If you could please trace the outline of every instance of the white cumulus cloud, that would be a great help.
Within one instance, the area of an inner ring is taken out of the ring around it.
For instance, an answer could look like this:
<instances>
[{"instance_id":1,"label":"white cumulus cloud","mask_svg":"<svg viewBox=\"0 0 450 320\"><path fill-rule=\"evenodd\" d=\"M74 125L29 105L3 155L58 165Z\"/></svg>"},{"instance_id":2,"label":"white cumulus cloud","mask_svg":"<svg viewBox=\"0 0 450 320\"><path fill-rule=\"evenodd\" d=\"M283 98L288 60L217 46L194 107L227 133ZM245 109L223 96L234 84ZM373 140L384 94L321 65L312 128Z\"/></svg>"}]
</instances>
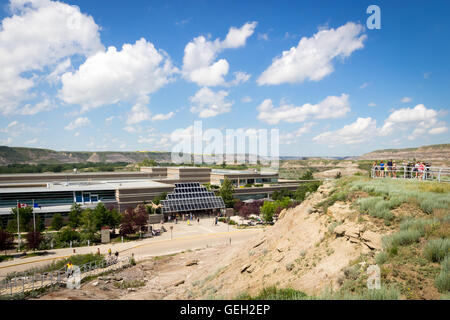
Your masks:
<instances>
[{"instance_id":1,"label":"white cumulus cloud","mask_svg":"<svg viewBox=\"0 0 450 320\"><path fill-rule=\"evenodd\" d=\"M107 49L89 57L79 68L75 73L67 72L61 76L63 86L60 92L61 99L68 103L82 105L84 111L104 105L109 105L121 102L135 102L139 99L143 99L150 94L156 91L168 83L177 70L172 64L170 59L164 51L156 49L153 44L142 38L134 44L124 44L119 52L113 45Z\"/></svg>"},{"instance_id":2,"label":"white cumulus cloud","mask_svg":"<svg viewBox=\"0 0 450 320\"><path fill-rule=\"evenodd\" d=\"M227 101L226 98L228 96L228 92L223 90L216 92L206 87L203 87L193 96L188 99L195 105L190 108L191 113L198 113L199 117L204 118L212 117L216 116L220 114L229 112L234 102Z\"/></svg>"},{"instance_id":3,"label":"white cumulus cloud","mask_svg":"<svg viewBox=\"0 0 450 320\"><path fill-rule=\"evenodd\" d=\"M60 2L45 0L11 0L10 5L10 10L13 15L5 18L1 21L0 32L0 96L0 113L7 114L19 113L21 103L32 97L30 90L36 86L42 73L52 74L51 79L57 78L58 72L65 66L67 57L78 54L84 56L88 56L103 49L99 35L99 28L91 16L81 13L79 7L70 5Z\"/></svg>"},{"instance_id":4,"label":"white cumulus cloud","mask_svg":"<svg viewBox=\"0 0 450 320\"><path fill-rule=\"evenodd\" d=\"M333 62L334 58L348 58L354 51L364 47L363 43L367 36L362 33L364 29L362 25L349 22L344 25L336 29L324 29L319 31L310 38L304 37L299 41L297 47L293 47L287 51L283 51L282 55L273 59L271 66L263 72L256 82L260 85L275 85L283 83L299 83L306 80L313 81L319 81L334 71Z\"/></svg>"},{"instance_id":5,"label":"white cumulus cloud","mask_svg":"<svg viewBox=\"0 0 450 320\"><path fill-rule=\"evenodd\" d=\"M264 100L257 108L259 112L258 119L270 124L276 124L283 121L290 123L303 122L308 119L326 119L339 118L345 116L350 110L350 105L348 100L349 96L345 93L340 96L329 96L320 102L314 105L307 103L301 106L297 106L289 104L283 105L275 109L271 99Z\"/></svg>"},{"instance_id":6,"label":"white cumulus cloud","mask_svg":"<svg viewBox=\"0 0 450 320\"><path fill-rule=\"evenodd\" d=\"M435 128L441 124L438 119L438 112L433 109L427 109L423 104L419 104L412 108L403 108L393 111L385 121L383 126L380 131L380 135L385 136L391 134L397 130L405 130L411 127L415 127L414 131L409 137L410 141L414 139L418 136L425 133L428 130Z\"/></svg>"},{"instance_id":7,"label":"white cumulus cloud","mask_svg":"<svg viewBox=\"0 0 450 320\"><path fill-rule=\"evenodd\" d=\"M91 123L88 117L78 117L78 118L68 124L65 128L67 130L74 130L74 129L89 125Z\"/></svg>"},{"instance_id":8,"label":"white cumulus cloud","mask_svg":"<svg viewBox=\"0 0 450 320\"><path fill-rule=\"evenodd\" d=\"M174 112L170 112L166 114L156 114L156 115L152 117L152 121L158 121L167 120L173 117L175 114Z\"/></svg>"},{"instance_id":9,"label":"white cumulus cloud","mask_svg":"<svg viewBox=\"0 0 450 320\"><path fill-rule=\"evenodd\" d=\"M362 143L368 141L377 135L376 120L370 117L365 118L359 118L354 122L338 130L334 131L327 131L320 134L314 137L313 141L326 144L332 147L341 144L347 144L349 145Z\"/></svg>"},{"instance_id":10,"label":"white cumulus cloud","mask_svg":"<svg viewBox=\"0 0 450 320\"><path fill-rule=\"evenodd\" d=\"M225 49L237 48L245 45L247 38L252 35L258 22L248 22L240 28L231 27L224 41L222 41L218 38L212 41L203 36L197 37L187 44L184 50L183 65L183 75L187 80L195 83L201 86L217 86L226 84L224 77L228 74L229 68L229 64L226 59L220 59L215 61L219 53Z\"/></svg>"}]
</instances>

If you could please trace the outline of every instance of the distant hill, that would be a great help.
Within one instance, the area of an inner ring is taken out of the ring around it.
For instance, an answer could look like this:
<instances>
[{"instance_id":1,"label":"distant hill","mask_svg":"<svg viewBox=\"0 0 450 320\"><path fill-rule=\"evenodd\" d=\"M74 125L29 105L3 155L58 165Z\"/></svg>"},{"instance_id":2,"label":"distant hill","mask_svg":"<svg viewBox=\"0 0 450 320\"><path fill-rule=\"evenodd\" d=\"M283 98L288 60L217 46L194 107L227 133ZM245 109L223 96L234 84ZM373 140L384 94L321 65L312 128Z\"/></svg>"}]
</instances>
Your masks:
<instances>
[{"instance_id":1,"label":"distant hill","mask_svg":"<svg viewBox=\"0 0 450 320\"><path fill-rule=\"evenodd\" d=\"M17 164L38 164L42 163L49 164L74 163L79 163L92 162L96 163L101 162L109 163L118 162L129 162L131 163L140 162L146 159L152 159L163 162L169 162L171 158L171 152L116 152L112 151L102 152L56 151L47 149L16 147L0 146L0 165Z\"/></svg>"},{"instance_id":2,"label":"distant hill","mask_svg":"<svg viewBox=\"0 0 450 320\"><path fill-rule=\"evenodd\" d=\"M393 149L376 150L369 153L364 154L357 159L360 160L383 160L387 159L404 160L410 160L414 159L426 161L450 162L450 144L439 144L435 145L423 146L415 148Z\"/></svg>"}]
</instances>

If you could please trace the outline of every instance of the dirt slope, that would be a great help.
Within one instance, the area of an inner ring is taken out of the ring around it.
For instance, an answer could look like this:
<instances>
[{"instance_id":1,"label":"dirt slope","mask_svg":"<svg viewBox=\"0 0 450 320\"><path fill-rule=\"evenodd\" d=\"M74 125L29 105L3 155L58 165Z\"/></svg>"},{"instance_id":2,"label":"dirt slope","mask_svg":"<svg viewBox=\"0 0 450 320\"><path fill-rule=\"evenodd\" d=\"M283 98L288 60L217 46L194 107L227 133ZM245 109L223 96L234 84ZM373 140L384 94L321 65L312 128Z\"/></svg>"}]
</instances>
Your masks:
<instances>
[{"instance_id":1,"label":"dirt slope","mask_svg":"<svg viewBox=\"0 0 450 320\"><path fill-rule=\"evenodd\" d=\"M220 263L204 282L192 291L195 298L208 298L215 292L220 292L219 298L232 299L243 293L256 294L265 287L274 286L281 288L291 288L303 291L311 295L320 294L326 287L339 288L339 279L343 273L343 269L362 254L374 255L381 247L381 236L390 231L367 221L358 224L358 216L347 204L338 202L329 208L326 214L313 207L328 196L332 188L333 182L327 182L300 205L287 211L281 219L261 236L242 247L229 264ZM330 231L330 225L338 221L343 224Z\"/></svg>"}]
</instances>

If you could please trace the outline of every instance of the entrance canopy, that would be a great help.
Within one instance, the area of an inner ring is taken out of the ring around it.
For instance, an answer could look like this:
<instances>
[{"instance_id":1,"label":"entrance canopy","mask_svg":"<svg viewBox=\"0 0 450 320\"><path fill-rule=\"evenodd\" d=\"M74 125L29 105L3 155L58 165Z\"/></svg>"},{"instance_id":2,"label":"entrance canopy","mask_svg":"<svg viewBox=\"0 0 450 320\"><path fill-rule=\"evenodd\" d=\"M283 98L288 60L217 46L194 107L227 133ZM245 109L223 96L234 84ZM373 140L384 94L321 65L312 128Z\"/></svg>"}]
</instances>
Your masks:
<instances>
[{"instance_id":1,"label":"entrance canopy","mask_svg":"<svg viewBox=\"0 0 450 320\"><path fill-rule=\"evenodd\" d=\"M226 207L221 196L217 196L212 192L207 190L205 186L201 186L199 182L189 182L187 183L175 183L175 188L173 193L167 195L167 199L161 201L163 213L178 213L205 210L221 209Z\"/></svg>"}]
</instances>

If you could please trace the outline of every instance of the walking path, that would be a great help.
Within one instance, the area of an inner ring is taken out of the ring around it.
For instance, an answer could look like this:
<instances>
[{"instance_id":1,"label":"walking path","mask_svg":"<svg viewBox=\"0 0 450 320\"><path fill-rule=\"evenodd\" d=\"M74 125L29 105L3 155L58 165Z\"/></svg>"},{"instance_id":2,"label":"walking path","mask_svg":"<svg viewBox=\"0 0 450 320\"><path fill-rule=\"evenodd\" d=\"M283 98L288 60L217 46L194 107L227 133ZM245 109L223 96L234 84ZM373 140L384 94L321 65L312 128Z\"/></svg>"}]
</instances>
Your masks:
<instances>
[{"instance_id":1,"label":"walking path","mask_svg":"<svg viewBox=\"0 0 450 320\"><path fill-rule=\"evenodd\" d=\"M96 253L99 248L101 254L106 254L110 247L113 253L118 250L120 257L134 255L137 260L153 256L170 254L187 250L197 249L215 245L227 243L231 240L234 243L247 241L264 229L260 228L239 229L220 222L214 226L214 218L201 219L200 224L196 222L187 225L186 221L181 221L177 224L171 223L165 223L164 226L168 230L159 236L136 241L98 245L94 246L48 250L49 254L47 257L37 256L26 258L19 258L0 263L0 280L9 273L14 271L18 272L27 270L36 267L48 264L55 260L66 258L74 254L73 250L75 249L75 254L79 254ZM172 235L172 240L171 235L170 226L173 226Z\"/></svg>"}]
</instances>

